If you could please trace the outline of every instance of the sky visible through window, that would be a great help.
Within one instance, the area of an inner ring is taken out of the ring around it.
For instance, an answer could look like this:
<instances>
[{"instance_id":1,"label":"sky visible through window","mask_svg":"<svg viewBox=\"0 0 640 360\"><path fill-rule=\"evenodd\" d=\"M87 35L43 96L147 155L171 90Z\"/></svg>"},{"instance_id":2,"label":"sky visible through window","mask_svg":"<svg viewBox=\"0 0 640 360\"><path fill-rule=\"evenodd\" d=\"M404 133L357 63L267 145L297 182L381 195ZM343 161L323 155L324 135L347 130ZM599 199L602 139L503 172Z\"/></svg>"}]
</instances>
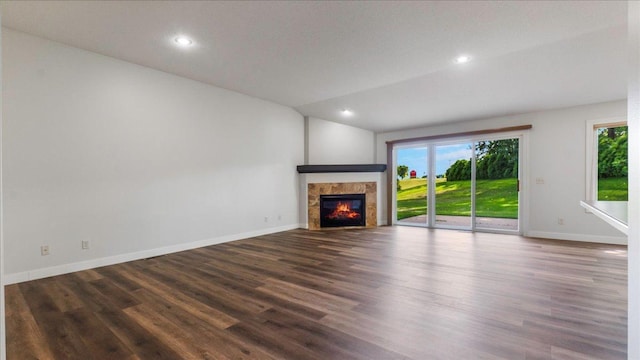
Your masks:
<instances>
[{"instance_id":1,"label":"sky visible through window","mask_svg":"<svg viewBox=\"0 0 640 360\"><path fill-rule=\"evenodd\" d=\"M469 160L471 157L470 143L441 146L437 146L436 163L436 175L443 175L446 171L456 160L463 159ZM416 148L398 149L397 154L398 156L397 165L406 165L410 170L415 170L418 178L427 175L427 147L421 148Z\"/></svg>"}]
</instances>

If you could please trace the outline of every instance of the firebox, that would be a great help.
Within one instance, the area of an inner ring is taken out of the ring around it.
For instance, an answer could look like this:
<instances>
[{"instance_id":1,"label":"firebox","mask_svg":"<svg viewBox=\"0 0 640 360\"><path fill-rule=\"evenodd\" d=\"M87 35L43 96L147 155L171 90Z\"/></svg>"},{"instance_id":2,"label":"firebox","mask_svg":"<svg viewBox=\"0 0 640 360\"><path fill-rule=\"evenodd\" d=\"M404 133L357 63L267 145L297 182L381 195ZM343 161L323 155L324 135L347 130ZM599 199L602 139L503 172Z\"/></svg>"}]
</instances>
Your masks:
<instances>
[{"instance_id":1,"label":"firebox","mask_svg":"<svg viewBox=\"0 0 640 360\"><path fill-rule=\"evenodd\" d=\"M320 227L364 226L366 225L366 203L365 194L334 194L330 195L320 195Z\"/></svg>"}]
</instances>

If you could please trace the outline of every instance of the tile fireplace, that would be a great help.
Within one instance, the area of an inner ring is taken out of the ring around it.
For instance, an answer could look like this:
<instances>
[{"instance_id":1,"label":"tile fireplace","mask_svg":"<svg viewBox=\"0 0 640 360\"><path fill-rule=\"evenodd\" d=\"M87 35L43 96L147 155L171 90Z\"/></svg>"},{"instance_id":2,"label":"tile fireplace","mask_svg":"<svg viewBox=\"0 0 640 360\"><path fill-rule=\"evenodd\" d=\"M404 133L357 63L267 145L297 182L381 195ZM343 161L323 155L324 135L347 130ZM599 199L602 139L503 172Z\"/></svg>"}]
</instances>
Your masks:
<instances>
[{"instance_id":1,"label":"tile fireplace","mask_svg":"<svg viewBox=\"0 0 640 360\"><path fill-rule=\"evenodd\" d=\"M300 165L296 167L299 174L300 195L299 214L301 221L300 227L312 230L325 230L347 228L353 228L357 229L362 227L371 228L384 224L381 205L383 200L382 188L387 164L327 164L323 165ZM347 198L354 195L362 196L360 198Z\"/></svg>"},{"instance_id":2,"label":"tile fireplace","mask_svg":"<svg viewBox=\"0 0 640 360\"><path fill-rule=\"evenodd\" d=\"M309 230L331 229L347 227L377 227L377 182L348 182L346 183L308 183L308 226Z\"/></svg>"}]
</instances>

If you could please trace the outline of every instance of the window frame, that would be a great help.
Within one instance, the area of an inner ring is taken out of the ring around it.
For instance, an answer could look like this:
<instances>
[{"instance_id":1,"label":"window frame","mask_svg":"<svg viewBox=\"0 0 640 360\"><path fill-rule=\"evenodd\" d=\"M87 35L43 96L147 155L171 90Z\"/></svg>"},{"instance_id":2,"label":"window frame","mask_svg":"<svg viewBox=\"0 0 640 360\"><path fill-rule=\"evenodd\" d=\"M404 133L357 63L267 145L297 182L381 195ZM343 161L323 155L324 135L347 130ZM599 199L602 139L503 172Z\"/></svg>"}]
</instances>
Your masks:
<instances>
[{"instance_id":1,"label":"window frame","mask_svg":"<svg viewBox=\"0 0 640 360\"><path fill-rule=\"evenodd\" d=\"M611 117L613 118L594 119L586 121L586 181L585 185L586 192L586 196L585 200L592 201L598 201L598 135L596 129L606 127L611 127L628 126L628 121L626 117Z\"/></svg>"}]
</instances>

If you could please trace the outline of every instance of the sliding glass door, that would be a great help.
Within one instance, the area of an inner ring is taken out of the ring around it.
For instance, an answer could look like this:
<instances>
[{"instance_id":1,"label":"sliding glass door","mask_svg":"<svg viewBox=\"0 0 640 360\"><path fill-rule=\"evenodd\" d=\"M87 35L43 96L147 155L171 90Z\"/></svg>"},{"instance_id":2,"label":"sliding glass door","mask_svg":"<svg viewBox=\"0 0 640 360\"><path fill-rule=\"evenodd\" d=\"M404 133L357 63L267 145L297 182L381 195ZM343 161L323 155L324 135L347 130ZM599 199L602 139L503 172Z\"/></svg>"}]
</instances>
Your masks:
<instances>
[{"instance_id":1,"label":"sliding glass door","mask_svg":"<svg viewBox=\"0 0 640 360\"><path fill-rule=\"evenodd\" d=\"M475 182L475 228L491 230L518 231L519 195L519 148L520 142L518 138L487 140L475 142L475 157L476 161Z\"/></svg>"},{"instance_id":2,"label":"sliding glass door","mask_svg":"<svg viewBox=\"0 0 640 360\"><path fill-rule=\"evenodd\" d=\"M401 223L423 225L427 224L428 212L428 148L425 146L414 146L416 147L402 148L397 150L396 195L396 220Z\"/></svg>"},{"instance_id":3,"label":"sliding glass door","mask_svg":"<svg viewBox=\"0 0 640 360\"><path fill-rule=\"evenodd\" d=\"M394 149L396 169L395 196L395 220L397 224L473 230L484 230L498 232L519 232L519 209L520 195L519 191L520 155L521 142L519 137L493 138L481 138L442 142L427 142Z\"/></svg>"},{"instance_id":4,"label":"sliding glass door","mask_svg":"<svg viewBox=\"0 0 640 360\"><path fill-rule=\"evenodd\" d=\"M470 229L472 224L471 212L472 208L472 168L473 144L468 142L443 145L435 145L435 161L436 167L435 190L435 226L451 228Z\"/></svg>"}]
</instances>

